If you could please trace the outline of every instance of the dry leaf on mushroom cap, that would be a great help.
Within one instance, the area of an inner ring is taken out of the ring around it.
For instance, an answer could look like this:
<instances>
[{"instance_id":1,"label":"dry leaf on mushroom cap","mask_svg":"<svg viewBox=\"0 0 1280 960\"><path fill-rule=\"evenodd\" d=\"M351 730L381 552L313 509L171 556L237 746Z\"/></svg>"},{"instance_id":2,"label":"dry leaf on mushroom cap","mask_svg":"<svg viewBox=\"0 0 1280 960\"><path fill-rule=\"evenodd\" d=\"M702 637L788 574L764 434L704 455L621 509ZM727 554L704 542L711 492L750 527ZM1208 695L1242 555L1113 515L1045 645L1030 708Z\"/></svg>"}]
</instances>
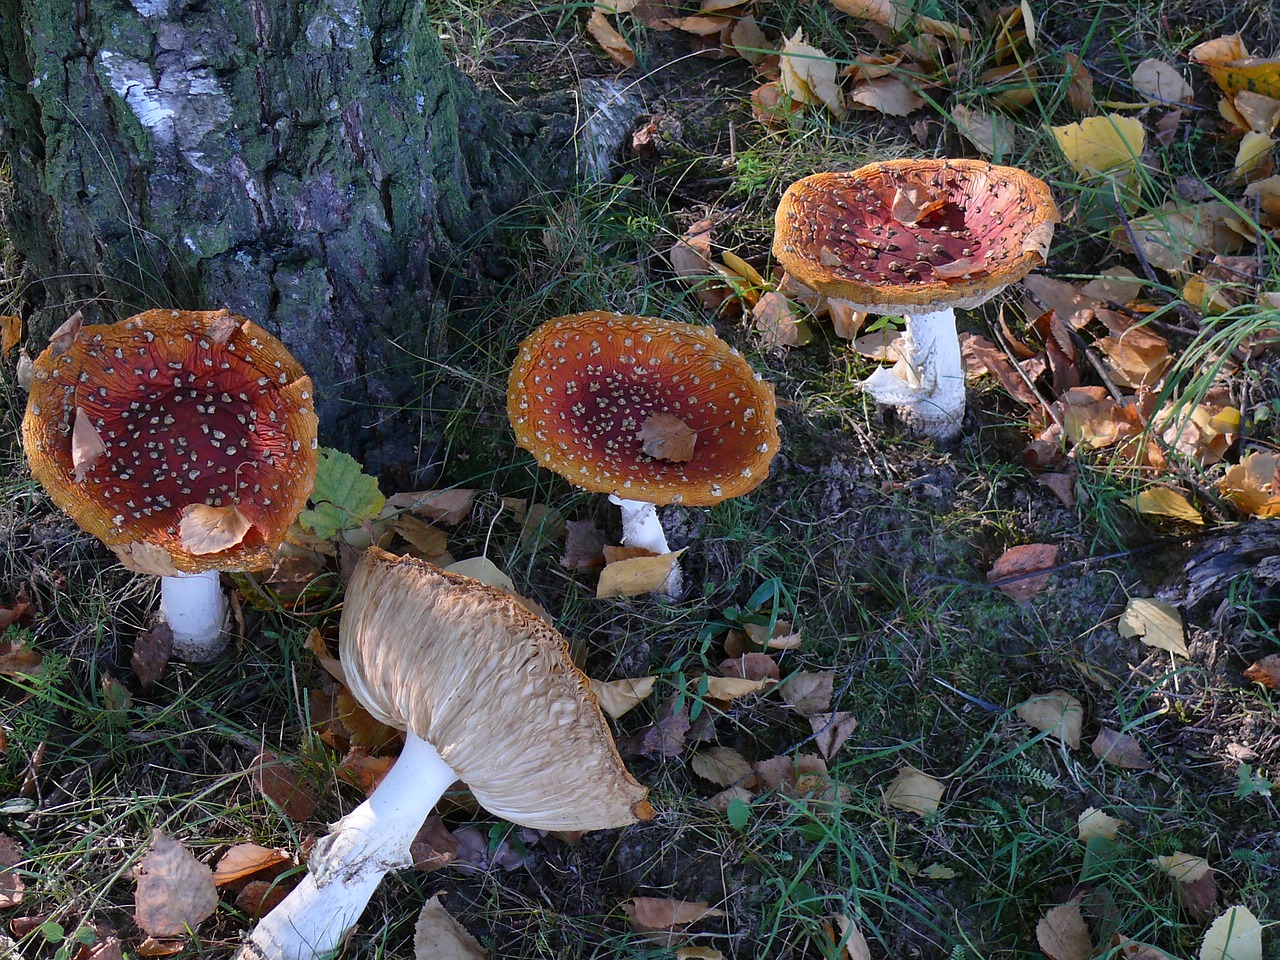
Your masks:
<instances>
[{"instance_id":1,"label":"dry leaf on mushroom cap","mask_svg":"<svg viewBox=\"0 0 1280 960\"><path fill-rule=\"evenodd\" d=\"M116 324L87 326L43 352L36 362L22 436L33 474L58 506L88 532L102 540L133 570L163 575L212 569L235 570L269 567L276 547L311 490L316 462L316 427L311 382L283 345L252 322L226 312L152 310ZM237 512L231 528L223 515L191 519L190 507Z\"/></svg>"}]
</instances>

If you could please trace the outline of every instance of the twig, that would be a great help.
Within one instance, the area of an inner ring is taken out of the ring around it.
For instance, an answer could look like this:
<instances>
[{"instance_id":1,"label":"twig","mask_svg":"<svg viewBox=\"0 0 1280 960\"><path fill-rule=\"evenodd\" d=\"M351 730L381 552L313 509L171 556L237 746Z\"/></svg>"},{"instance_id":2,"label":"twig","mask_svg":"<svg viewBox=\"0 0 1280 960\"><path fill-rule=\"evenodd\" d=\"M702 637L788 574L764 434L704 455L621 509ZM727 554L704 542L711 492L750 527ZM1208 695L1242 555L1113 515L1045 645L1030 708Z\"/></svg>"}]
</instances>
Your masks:
<instances>
[{"instance_id":1,"label":"twig","mask_svg":"<svg viewBox=\"0 0 1280 960\"><path fill-rule=\"evenodd\" d=\"M1017 372L1028 388L1040 403L1045 412L1059 429L1064 429L1064 424L1059 414L1041 394L1027 373L1021 366L1008 343L1001 329L989 325L989 329L999 344L1009 360L1012 367Z\"/></svg>"},{"instance_id":2,"label":"twig","mask_svg":"<svg viewBox=\"0 0 1280 960\"><path fill-rule=\"evenodd\" d=\"M1077 331L1067 326L1068 333L1077 349L1084 354L1100 377L1114 400L1120 403L1124 403L1124 396L1107 371L1101 357L1096 350L1086 343Z\"/></svg>"}]
</instances>

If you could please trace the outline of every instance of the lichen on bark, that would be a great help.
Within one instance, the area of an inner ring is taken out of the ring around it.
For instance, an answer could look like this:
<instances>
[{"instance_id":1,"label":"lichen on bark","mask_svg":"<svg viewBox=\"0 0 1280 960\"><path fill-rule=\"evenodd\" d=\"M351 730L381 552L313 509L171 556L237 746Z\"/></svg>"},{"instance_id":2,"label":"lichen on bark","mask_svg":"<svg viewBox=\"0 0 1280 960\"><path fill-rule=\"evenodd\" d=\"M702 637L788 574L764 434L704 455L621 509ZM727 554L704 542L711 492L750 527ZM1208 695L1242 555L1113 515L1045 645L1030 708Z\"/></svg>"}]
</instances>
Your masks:
<instances>
[{"instance_id":1,"label":"lichen on bark","mask_svg":"<svg viewBox=\"0 0 1280 960\"><path fill-rule=\"evenodd\" d=\"M26 262L27 309L38 337L80 307L90 321L110 321L150 307L229 308L261 324L288 344L316 381L322 442L350 450L375 471L413 472L420 440L405 412L418 401L420 361L441 347L441 286L455 287L493 262L473 253L497 216L523 198L527 169L563 176L563 132L552 136L541 120L502 113L445 61L421 4L408 0L232 0L212 6L190 0L132 0L132 5L81 0L0 0L0 148L9 160L15 201L6 208L6 227Z\"/></svg>"}]
</instances>

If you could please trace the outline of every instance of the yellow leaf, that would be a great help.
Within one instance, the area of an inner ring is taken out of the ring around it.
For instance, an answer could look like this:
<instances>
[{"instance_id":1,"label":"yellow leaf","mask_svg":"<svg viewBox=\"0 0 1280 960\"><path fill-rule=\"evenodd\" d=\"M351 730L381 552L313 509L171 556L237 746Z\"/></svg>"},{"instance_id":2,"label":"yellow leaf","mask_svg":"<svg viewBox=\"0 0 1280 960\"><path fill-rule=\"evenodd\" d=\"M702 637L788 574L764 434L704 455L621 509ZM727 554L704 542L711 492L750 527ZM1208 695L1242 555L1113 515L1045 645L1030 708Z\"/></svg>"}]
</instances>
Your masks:
<instances>
[{"instance_id":1,"label":"yellow leaf","mask_svg":"<svg viewBox=\"0 0 1280 960\"><path fill-rule=\"evenodd\" d=\"M1093 807L1089 807L1078 816L1078 827L1079 839L1082 843L1086 843L1094 837L1101 837L1114 840L1123 822Z\"/></svg>"},{"instance_id":2,"label":"yellow leaf","mask_svg":"<svg viewBox=\"0 0 1280 960\"><path fill-rule=\"evenodd\" d=\"M1131 598L1118 623L1118 633L1127 638L1139 638L1146 645L1166 650L1183 657L1190 656L1185 641L1183 628L1179 612L1171 603L1144 598Z\"/></svg>"},{"instance_id":3,"label":"yellow leaf","mask_svg":"<svg viewBox=\"0 0 1280 960\"><path fill-rule=\"evenodd\" d=\"M1220 88L1229 94L1245 90L1280 99L1280 60L1251 57L1239 35L1228 35L1198 45L1189 52L1190 59L1206 68Z\"/></svg>"},{"instance_id":4,"label":"yellow leaf","mask_svg":"<svg viewBox=\"0 0 1280 960\"><path fill-rule=\"evenodd\" d=\"M587 24L588 31L610 58L625 68L633 66L636 61L636 55L628 43L599 9L593 9Z\"/></svg>"},{"instance_id":5,"label":"yellow leaf","mask_svg":"<svg viewBox=\"0 0 1280 960\"><path fill-rule=\"evenodd\" d=\"M1085 709L1079 700L1065 691L1056 690L1043 695L1032 697L1018 706L1016 710L1018 717L1037 730L1050 733L1071 749L1079 749Z\"/></svg>"},{"instance_id":6,"label":"yellow leaf","mask_svg":"<svg viewBox=\"0 0 1280 960\"><path fill-rule=\"evenodd\" d=\"M723 677L711 676L706 678L707 687L705 696L711 699L730 701L745 696L761 692L777 683L770 678L754 679L738 677Z\"/></svg>"},{"instance_id":7,"label":"yellow leaf","mask_svg":"<svg viewBox=\"0 0 1280 960\"><path fill-rule=\"evenodd\" d=\"M1246 906L1233 906L1216 919L1206 932L1198 960L1262 960L1262 925Z\"/></svg>"},{"instance_id":8,"label":"yellow leaf","mask_svg":"<svg viewBox=\"0 0 1280 960\"><path fill-rule=\"evenodd\" d=\"M23 327L21 317L14 315L2 315L0 319L0 357L7 359L15 346L21 341Z\"/></svg>"},{"instance_id":9,"label":"yellow leaf","mask_svg":"<svg viewBox=\"0 0 1280 960\"><path fill-rule=\"evenodd\" d=\"M936 812L940 804L945 788L941 782L908 765L902 768L886 789L884 795L884 801L887 805L923 816Z\"/></svg>"},{"instance_id":10,"label":"yellow leaf","mask_svg":"<svg viewBox=\"0 0 1280 960\"><path fill-rule=\"evenodd\" d=\"M1203 515L1179 492L1167 487L1157 487L1140 492L1137 496L1123 501L1138 514L1165 516L1195 524L1204 524Z\"/></svg>"},{"instance_id":11,"label":"yellow leaf","mask_svg":"<svg viewBox=\"0 0 1280 960\"><path fill-rule=\"evenodd\" d=\"M603 712L613 719L619 719L651 694L656 681L655 675L637 678L626 678L607 682L594 679L590 680L591 688Z\"/></svg>"},{"instance_id":12,"label":"yellow leaf","mask_svg":"<svg viewBox=\"0 0 1280 960\"><path fill-rule=\"evenodd\" d=\"M753 286L762 288L765 284L764 278L746 261L729 251L725 251L722 258L725 265L730 268L733 272Z\"/></svg>"},{"instance_id":13,"label":"yellow leaf","mask_svg":"<svg viewBox=\"0 0 1280 960\"><path fill-rule=\"evenodd\" d=\"M1154 857L1150 862L1160 870L1177 882L1185 884L1193 883L1210 871L1210 865L1205 858L1181 852L1177 852L1171 855Z\"/></svg>"},{"instance_id":14,"label":"yellow leaf","mask_svg":"<svg viewBox=\"0 0 1280 960\"><path fill-rule=\"evenodd\" d=\"M1259 451L1245 456L1235 465L1230 468L1219 483L1219 489L1245 513L1261 517L1280 516L1280 454Z\"/></svg>"},{"instance_id":15,"label":"yellow leaf","mask_svg":"<svg viewBox=\"0 0 1280 960\"><path fill-rule=\"evenodd\" d=\"M193 554L200 555L216 553L230 548L241 543L253 524L236 506L216 507L203 504L192 504L183 509L179 526L180 540L184 549Z\"/></svg>"},{"instance_id":16,"label":"yellow leaf","mask_svg":"<svg viewBox=\"0 0 1280 960\"><path fill-rule=\"evenodd\" d=\"M1139 119L1114 114L1105 116L1089 117L1077 123L1050 128L1060 149L1077 174L1082 177L1090 177L1110 173L1131 171L1137 164L1145 145L1145 131Z\"/></svg>"},{"instance_id":17,"label":"yellow leaf","mask_svg":"<svg viewBox=\"0 0 1280 960\"><path fill-rule=\"evenodd\" d=\"M450 915L436 894L425 902L416 922L414 932L414 960L484 960L489 955L487 950L456 920Z\"/></svg>"},{"instance_id":18,"label":"yellow leaf","mask_svg":"<svg viewBox=\"0 0 1280 960\"><path fill-rule=\"evenodd\" d=\"M676 562L684 549L657 556L634 557L607 564L601 574L597 588L596 598L620 596L635 596L661 589L667 581Z\"/></svg>"},{"instance_id":19,"label":"yellow leaf","mask_svg":"<svg viewBox=\"0 0 1280 960\"><path fill-rule=\"evenodd\" d=\"M514 582L499 567L486 557L476 557L457 561L444 569L449 572L473 578L481 582L514 594L516 590Z\"/></svg>"},{"instance_id":20,"label":"yellow leaf","mask_svg":"<svg viewBox=\"0 0 1280 960\"><path fill-rule=\"evenodd\" d=\"M833 6L852 17L887 26L892 30L897 30L907 23L910 17L911 3L901 5L893 0L832 0Z\"/></svg>"},{"instance_id":21,"label":"yellow leaf","mask_svg":"<svg viewBox=\"0 0 1280 960\"><path fill-rule=\"evenodd\" d=\"M790 95L793 100L810 104L822 103L835 117L842 117L845 112L844 100L837 81L838 65L819 49L804 42L803 30L797 30L794 36L784 41L779 53L780 83L783 91Z\"/></svg>"},{"instance_id":22,"label":"yellow leaf","mask_svg":"<svg viewBox=\"0 0 1280 960\"><path fill-rule=\"evenodd\" d=\"M1243 135L1238 150L1233 170L1233 177L1237 179L1244 179L1253 171L1259 168L1268 157L1274 142L1271 137L1251 130Z\"/></svg>"}]
</instances>

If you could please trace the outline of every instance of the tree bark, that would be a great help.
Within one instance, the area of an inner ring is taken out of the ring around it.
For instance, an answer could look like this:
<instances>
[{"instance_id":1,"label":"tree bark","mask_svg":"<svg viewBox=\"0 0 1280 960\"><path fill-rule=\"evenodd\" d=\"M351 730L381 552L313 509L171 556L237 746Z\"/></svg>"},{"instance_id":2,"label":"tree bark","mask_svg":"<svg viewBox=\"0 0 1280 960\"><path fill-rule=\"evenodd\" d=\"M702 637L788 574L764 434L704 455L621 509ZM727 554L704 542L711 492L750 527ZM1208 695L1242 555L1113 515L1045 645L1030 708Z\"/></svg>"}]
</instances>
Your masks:
<instances>
[{"instance_id":1,"label":"tree bark","mask_svg":"<svg viewBox=\"0 0 1280 960\"><path fill-rule=\"evenodd\" d=\"M0 148L9 158L13 197L6 205L7 230L26 264L25 306L35 342L78 307L90 322L108 322L156 306L196 309L228 308L259 323L285 341L316 382L322 443L353 451L371 471L402 473L410 483L419 464L421 363L442 348L445 291L495 268L483 250L495 216L520 201L527 185L520 171L532 169L554 182L572 172L570 115L500 111L445 61L419 1L389 0L0 0Z\"/></svg>"}]
</instances>

